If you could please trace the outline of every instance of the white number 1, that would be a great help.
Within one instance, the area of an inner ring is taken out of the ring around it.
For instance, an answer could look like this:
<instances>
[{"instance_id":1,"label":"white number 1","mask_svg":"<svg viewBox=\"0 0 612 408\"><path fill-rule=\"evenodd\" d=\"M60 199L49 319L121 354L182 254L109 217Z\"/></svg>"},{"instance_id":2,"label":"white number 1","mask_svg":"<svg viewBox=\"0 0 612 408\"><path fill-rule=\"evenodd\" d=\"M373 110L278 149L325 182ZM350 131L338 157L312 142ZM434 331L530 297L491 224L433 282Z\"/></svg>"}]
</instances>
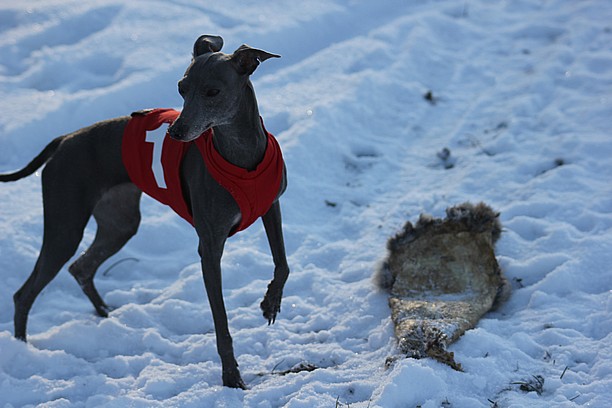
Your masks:
<instances>
[{"instance_id":1,"label":"white number 1","mask_svg":"<svg viewBox=\"0 0 612 408\"><path fill-rule=\"evenodd\" d=\"M163 143L167 130L168 126L165 124L156 130L147 132L145 141L153 144L154 148L153 147L152 170L158 187L167 190L161 158L162 158Z\"/></svg>"}]
</instances>

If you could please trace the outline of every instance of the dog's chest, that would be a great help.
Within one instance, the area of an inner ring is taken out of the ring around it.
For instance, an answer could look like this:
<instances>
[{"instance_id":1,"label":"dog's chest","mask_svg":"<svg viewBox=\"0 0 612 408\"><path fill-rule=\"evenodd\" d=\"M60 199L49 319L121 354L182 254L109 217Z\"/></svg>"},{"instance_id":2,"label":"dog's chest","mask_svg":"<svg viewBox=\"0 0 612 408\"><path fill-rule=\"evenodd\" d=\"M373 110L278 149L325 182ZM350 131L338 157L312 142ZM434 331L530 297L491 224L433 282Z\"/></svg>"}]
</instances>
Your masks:
<instances>
[{"instance_id":1,"label":"dog's chest","mask_svg":"<svg viewBox=\"0 0 612 408\"><path fill-rule=\"evenodd\" d=\"M214 179L230 193L238 205L241 213L232 234L248 227L258 218L266 213L278 195L284 172L284 164L280 147L272 135L268 133L268 147L263 160L254 171L248 171L233 165L225 160L215 149L212 140L212 131L207 131L194 141L186 142L175 141L166 134L168 126L177 118L180 112L170 109L157 109L147 112L133 114L124 131L122 150L122 158L131 180L148 195L174 209L176 213L193 225L193 215L192 210L184 199L180 176L180 165L187 150L194 142L201 153L207 169Z\"/></svg>"}]
</instances>

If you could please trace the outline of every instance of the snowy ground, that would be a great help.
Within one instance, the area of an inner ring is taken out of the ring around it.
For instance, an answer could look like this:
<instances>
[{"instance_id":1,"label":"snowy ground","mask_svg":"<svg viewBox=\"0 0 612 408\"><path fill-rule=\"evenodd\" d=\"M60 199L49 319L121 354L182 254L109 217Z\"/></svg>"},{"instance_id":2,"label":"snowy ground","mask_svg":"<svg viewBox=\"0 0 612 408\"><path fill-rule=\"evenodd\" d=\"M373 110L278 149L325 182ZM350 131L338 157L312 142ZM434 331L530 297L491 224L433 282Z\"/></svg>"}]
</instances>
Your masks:
<instances>
[{"instance_id":1,"label":"snowy ground","mask_svg":"<svg viewBox=\"0 0 612 408\"><path fill-rule=\"evenodd\" d=\"M244 42L283 56L263 63L253 78L267 129L276 134L284 150L291 184L282 201L287 248L292 270L277 323L268 327L258 307L273 271L261 223L229 240L223 261L225 298L236 351L248 391L222 388L212 320L202 283L194 233L184 221L151 199L144 199L141 232L99 271L97 283L106 301L117 308L108 319L99 319L71 276L63 270L38 299L30 315L29 345L12 339L12 295L31 273L41 242L42 214L38 176L0 186L0 407L172 407L517 407L612 407L612 159L612 4L605 1L546 0L532 1L451 0L364 2L332 0L263 2L228 0L223 2L91 0L49 0L0 3L0 172L20 168L52 138L100 120L144 108L182 106L175 84L188 64L193 40L202 33L223 35L228 53ZM400 359L386 368L385 359L397 356L385 293L378 292L371 278L385 254L386 239L423 212L442 217L446 207L466 201L484 201L500 212L504 230L497 251L501 266L515 288L511 299L450 347L465 370L463 374L431 360ZM302 362L319 367L311 372L280 374ZM436 153L450 148L452 168L447 169ZM538 388L535 375L545 380L540 393L520 388ZM93 224L86 232L85 244L92 242Z\"/></svg>"}]
</instances>

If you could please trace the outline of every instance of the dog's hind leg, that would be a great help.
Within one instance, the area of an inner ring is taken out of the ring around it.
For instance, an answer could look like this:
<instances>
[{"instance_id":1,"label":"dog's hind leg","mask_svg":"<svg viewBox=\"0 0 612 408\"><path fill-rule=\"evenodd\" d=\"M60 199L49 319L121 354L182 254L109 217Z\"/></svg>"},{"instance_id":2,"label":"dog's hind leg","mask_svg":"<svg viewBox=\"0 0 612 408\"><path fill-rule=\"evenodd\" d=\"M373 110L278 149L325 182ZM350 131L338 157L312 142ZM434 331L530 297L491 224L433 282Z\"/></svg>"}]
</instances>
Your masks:
<instances>
[{"instance_id":1,"label":"dog's hind leg","mask_svg":"<svg viewBox=\"0 0 612 408\"><path fill-rule=\"evenodd\" d=\"M94 207L93 214L97 224L97 230L95 238L90 247L69 267L69 271L75 278L93 305L98 315L106 318L110 309L102 299L95 287L93 279L98 267L110 257L120 250L137 231L140 221L140 203L141 191L133 183L125 183L116 186L106 192Z\"/></svg>"},{"instance_id":2,"label":"dog's hind leg","mask_svg":"<svg viewBox=\"0 0 612 408\"><path fill-rule=\"evenodd\" d=\"M44 233L42 247L33 272L24 284L14 295L15 314L14 315L15 337L25 341L27 321L29 312L36 298L45 287L57 274L62 267L76 251L81 240L85 226L90 215L90 211L76 199L71 201L67 194L72 189L60 180L49 186L45 182L45 172L43 172Z\"/></svg>"}]
</instances>

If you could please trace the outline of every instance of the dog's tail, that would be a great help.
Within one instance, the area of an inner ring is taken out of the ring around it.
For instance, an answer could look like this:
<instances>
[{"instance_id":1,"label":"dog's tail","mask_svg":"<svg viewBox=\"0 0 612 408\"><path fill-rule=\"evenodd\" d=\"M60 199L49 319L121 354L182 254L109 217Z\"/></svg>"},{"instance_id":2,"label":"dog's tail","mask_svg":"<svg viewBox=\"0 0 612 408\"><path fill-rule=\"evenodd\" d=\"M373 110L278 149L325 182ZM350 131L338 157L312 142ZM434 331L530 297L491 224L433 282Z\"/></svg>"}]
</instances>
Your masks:
<instances>
[{"instance_id":1,"label":"dog's tail","mask_svg":"<svg viewBox=\"0 0 612 408\"><path fill-rule=\"evenodd\" d=\"M53 155L65 137L66 136L60 136L51 141L33 160L22 169L12 173L0 174L0 182L6 182L15 181L30 175L47 162Z\"/></svg>"}]
</instances>

